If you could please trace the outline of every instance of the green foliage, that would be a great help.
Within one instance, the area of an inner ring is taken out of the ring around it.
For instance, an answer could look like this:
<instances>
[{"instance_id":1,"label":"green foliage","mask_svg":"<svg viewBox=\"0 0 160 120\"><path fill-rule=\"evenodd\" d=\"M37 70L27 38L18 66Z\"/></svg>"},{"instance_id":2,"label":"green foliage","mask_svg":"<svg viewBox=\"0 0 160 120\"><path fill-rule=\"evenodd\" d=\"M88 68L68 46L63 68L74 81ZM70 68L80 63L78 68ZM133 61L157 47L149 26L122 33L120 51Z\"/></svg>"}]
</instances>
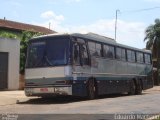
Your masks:
<instances>
[{"instance_id":1,"label":"green foliage","mask_svg":"<svg viewBox=\"0 0 160 120\"><path fill-rule=\"evenodd\" d=\"M20 49L20 72L23 73L24 73L25 66L27 54L27 50L29 39L33 38L31 37L35 37L43 34L41 33L37 33L26 31L24 31L21 36Z\"/></svg>"},{"instance_id":2,"label":"green foliage","mask_svg":"<svg viewBox=\"0 0 160 120\"><path fill-rule=\"evenodd\" d=\"M160 63L160 58L159 60L160 56L160 19L155 19L155 23L152 25L148 26L145 32L145 36L144 41L147 41L146 46L146 48L152 50L152 54L153 58L156 58L157 59L156 64L158 65L153 67L157 67L158 70L155 72L158 77L159 78L155 79L154 84L159 85L160 81L159 83L160 78L160 74L158 73L160 70L160 66L157 64Z\"/></svg>"},{"instance_id":3,"label":"green foliage","mask_svg":"<svg viewBox=\"0 0 160 120\"><path fill-rule=\"evenodd\" d=\"M4 31L0 30L0 37L15 39L19 39L20 41L20 73L24 74L22 73L24 73L26 58L27 54L27 50L29 39L31 39L33 37L40 36L38 35L43 35L42 33L38 33L26 31L23 31L22 34L18 34L17 32L17 34L12 32L6 31Z\"/></svg>"},{"instance_id":4,"label":"green foliage","mask_svg":"<svg viewBox=\"0 0 160 120\"><path fill-rule=\"evenodd\" d=\"M160 19L155 19L155 24L148 26L145 32L145 36L144 41L147 41L146 48L149 49L153 48L153 46L155 46L156 44L156 46L160 44ZM160 47L159 45L158 47Z\"/></svg>"},{"instance_id":5,"label":"green foliage","mask_svg":"<svg viewBox=\"0 0 160 120\"><path fill-rule=\"evenodd\" d=\"M8 38L15 39L19 39L19 36L10 32L0 31L0 37Z\"/></svg>"}]
</instances>

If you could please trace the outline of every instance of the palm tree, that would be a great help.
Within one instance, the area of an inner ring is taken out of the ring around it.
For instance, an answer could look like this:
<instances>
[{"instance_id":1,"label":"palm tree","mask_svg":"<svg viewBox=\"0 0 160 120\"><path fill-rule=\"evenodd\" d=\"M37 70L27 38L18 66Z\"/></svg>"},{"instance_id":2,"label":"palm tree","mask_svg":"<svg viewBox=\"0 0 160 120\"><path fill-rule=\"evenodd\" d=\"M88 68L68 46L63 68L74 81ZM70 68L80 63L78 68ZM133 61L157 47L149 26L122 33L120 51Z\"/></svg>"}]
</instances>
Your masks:
<instances>
[{"instance_id":1,"label":"palm tree","mask_svg":"<svg viewBox=\"0 0 160 120\"><path fill-rule=\"evenodd\" d=\"M159 53L160 49L160 19L155 19L155 24L148 26L146 30L145 31L145 36L144 41L148 41L146 43L146 48L152 50L153 56L153 61L157 62L156 63L156 66L153 66L157 68L156 74L157 78L153 78L158 80L155 80L155 84L158 85L159 83L159 77L157 76L159 76L158 72L159 74L160 62L160 51Z\"/></svg>"}]
</instances>

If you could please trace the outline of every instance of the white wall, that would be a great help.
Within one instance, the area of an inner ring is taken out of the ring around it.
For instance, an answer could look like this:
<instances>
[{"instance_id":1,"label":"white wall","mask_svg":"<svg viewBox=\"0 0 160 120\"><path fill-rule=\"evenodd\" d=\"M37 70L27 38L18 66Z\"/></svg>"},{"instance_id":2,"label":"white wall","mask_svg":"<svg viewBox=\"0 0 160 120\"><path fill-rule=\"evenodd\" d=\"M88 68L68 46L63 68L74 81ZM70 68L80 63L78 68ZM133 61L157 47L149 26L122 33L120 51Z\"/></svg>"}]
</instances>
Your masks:
<instances>
[{"instance_id":1,"label":"white wall","mask_svg":"<svg viewBox=\"0 0 160 120\"><path fill-rule=\"evenodd\" d=\"M20 40L12 39L4 38L0 38L0 52L8 52L8 56L9 54L8 59L8 89L11 90L15 90L19 88L19 66L20 62L19 64L20 58Z\"/></svg>"}]
</instances>

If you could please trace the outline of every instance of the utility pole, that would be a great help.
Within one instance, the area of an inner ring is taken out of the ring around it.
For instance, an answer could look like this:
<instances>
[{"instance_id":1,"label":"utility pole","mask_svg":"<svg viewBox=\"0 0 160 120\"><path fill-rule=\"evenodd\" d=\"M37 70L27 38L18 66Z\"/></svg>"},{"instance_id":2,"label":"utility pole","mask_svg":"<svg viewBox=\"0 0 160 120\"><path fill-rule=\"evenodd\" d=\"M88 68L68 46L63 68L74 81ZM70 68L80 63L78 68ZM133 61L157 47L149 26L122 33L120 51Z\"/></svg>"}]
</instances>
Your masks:
<instances>
[{"instance_id":1,"label":"utility pole","mask_svg":"<svg viewBox=\"0 0 160 120\"><path fill-rule=\"evenodd\" d=\"M49 22L49 29L51 29L51 22Z\"/></svg>"},{"instance_id":2,"label":"utility pole","mask_svg":"<svg viewBox=\"0 0 160 120\"><path fill-rule=\"evenodd\" d=\"M118 12L119 12L121 11L117 9L116 12L115 25L115 42L116 40L117 35L116 37L117 34L117 24Z\"/></svg>"}]
</instances>

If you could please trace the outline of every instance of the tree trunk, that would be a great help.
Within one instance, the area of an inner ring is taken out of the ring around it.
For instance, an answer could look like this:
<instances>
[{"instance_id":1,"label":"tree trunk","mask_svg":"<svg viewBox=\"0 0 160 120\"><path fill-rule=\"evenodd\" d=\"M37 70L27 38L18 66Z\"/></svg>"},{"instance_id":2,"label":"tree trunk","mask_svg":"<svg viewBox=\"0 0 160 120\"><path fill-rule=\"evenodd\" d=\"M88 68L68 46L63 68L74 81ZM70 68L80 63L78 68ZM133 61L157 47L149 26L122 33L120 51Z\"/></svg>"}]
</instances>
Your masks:
<instances>
[{"instance_id":1,"label":"tree trunk","mask_svg":"<svg viewBox=\"0 0 160 120\"><path fill-rule=\"evenodd\" d=\"M157 53L157 78L156 85L159 85L160 81L159 83L160 80L160 76L159 74L160 68L160 62L159 53L160 55L159 48L159 42L157 42L156 45L157 49L156 47Z\"/></svg>"}]
</instances>

